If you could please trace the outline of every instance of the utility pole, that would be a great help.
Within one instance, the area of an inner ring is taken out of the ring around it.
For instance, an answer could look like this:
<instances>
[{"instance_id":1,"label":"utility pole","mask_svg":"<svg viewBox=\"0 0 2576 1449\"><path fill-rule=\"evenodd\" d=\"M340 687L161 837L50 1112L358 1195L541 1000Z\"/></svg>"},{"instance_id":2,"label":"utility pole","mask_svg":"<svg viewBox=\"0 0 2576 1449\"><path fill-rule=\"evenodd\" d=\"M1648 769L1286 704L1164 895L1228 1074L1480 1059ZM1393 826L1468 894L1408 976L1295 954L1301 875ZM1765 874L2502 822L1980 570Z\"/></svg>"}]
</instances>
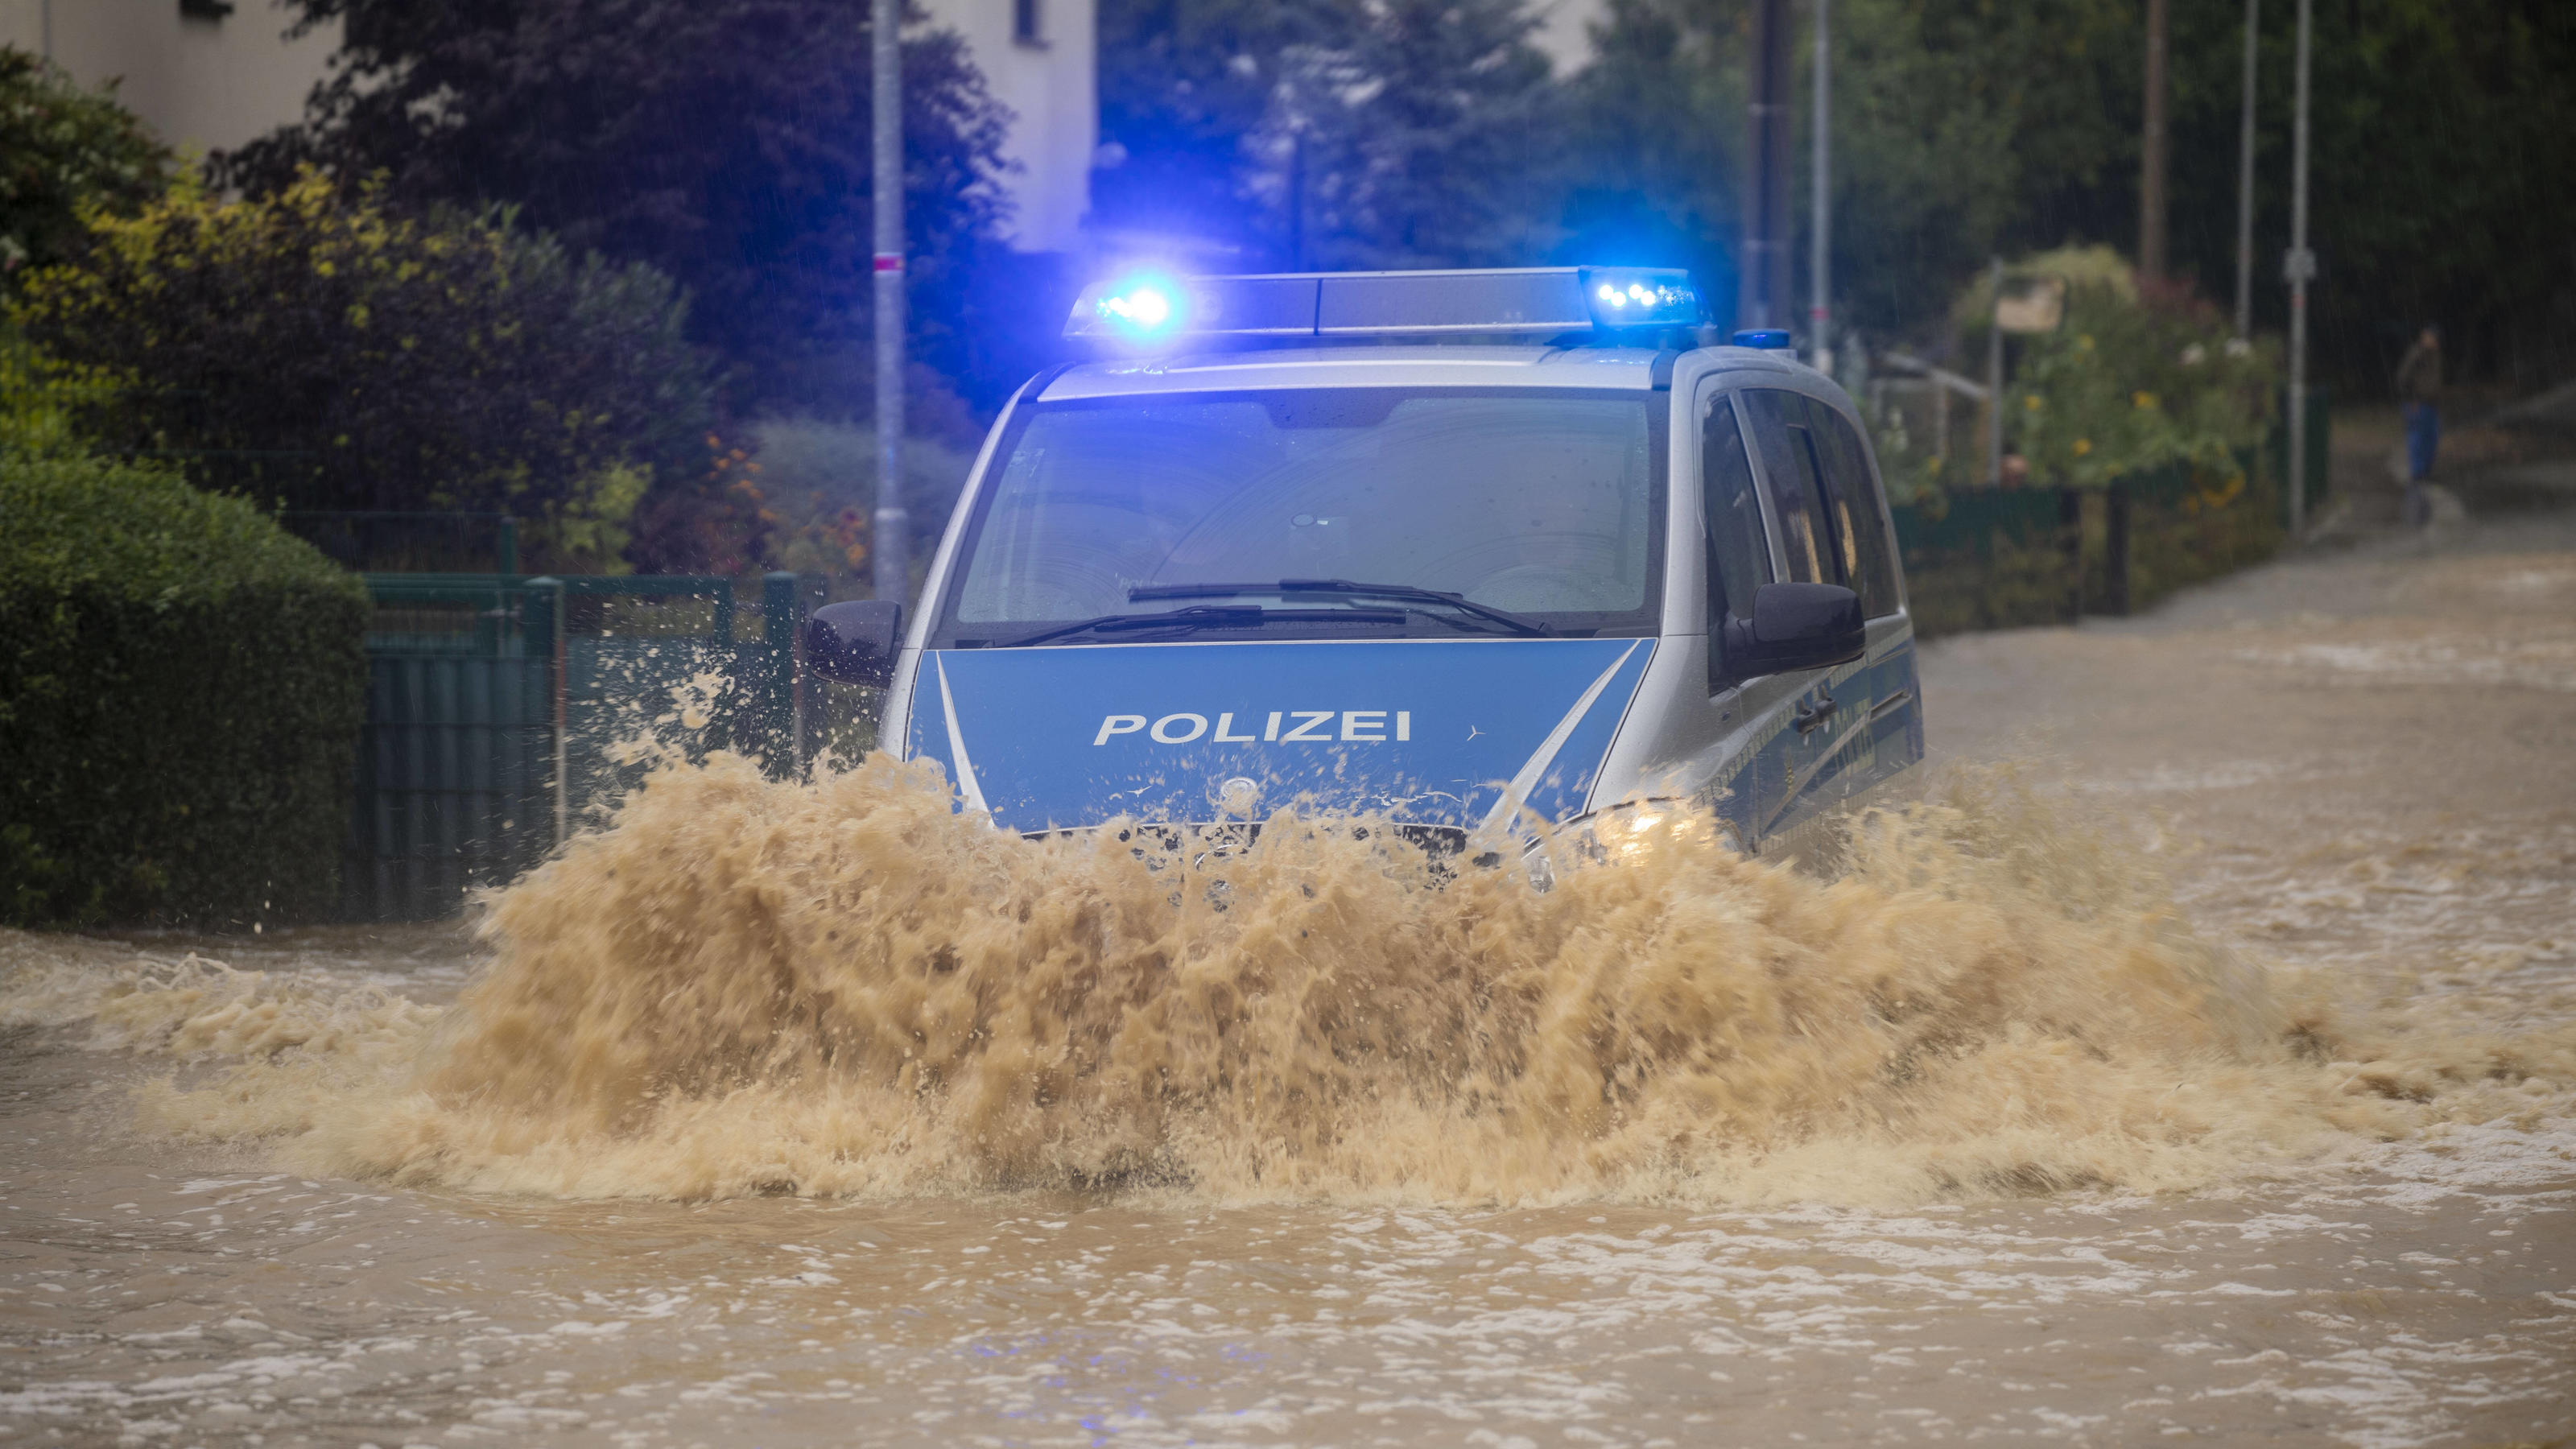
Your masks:
<instances>
[{"instance_id":1,"label":"utility pole","mask_svg":"<svg viewBox=\"0 0 2576 1449\"><path fill-rule=\"evenodd\" d=\"M1790 125L1788 0L1755 0L1748 92L1748 181L1743 198L1744 228L1737 323L1739 328L1783 328L1790 322L1790 291L1788 274Z\"/></svg>"},{"instance_id":2,"label":"utility pole","mask_svg":"<svg viewBox=\"0 0 2576 1449\"><path fill-rule=\"evenodd\" d=\"M2257 121L2257 73L2260 0L2246 0L2243 78L2240 135L2239 215L2234 323L2235 337L2250 341L2253 264L2253 246Z\"/></svg>"},{"instance_id":3,"label":"utility pole","mask_svg":"<svg viewBox=\"0 0 2576 1449\"><path fill-rule=\"evenodd\" d=\"M2163 283L2167 274L2167 181L2168 177L2167 62L2168 0L2145 0L2146 39L2144 118L2140 199L2140 232L2137 266L2142 282Z\"/></svg>"},{"instance_id":4,"label":"utility pole","mask_svg":"<svg viewBox=\"0 0 2576 1449\"><path fill-rule=\"evenodd\" d=\"M2310 164L2310 86L2313 0L2298 0L2295 70L2294 166L2291 245L2283 267L2290 289L2290 321L2288 403L2289 536L2294 543L2303 536L2305 526L2307 289L2316 272L2315 258L2308 245Z\"/></svg>"},{"instance_id":5,"label":"utility pole","mask_svg":"<svg viewBox=\"0 0 2576 1449\"><path fill-rule=\"evenodd\" d=\"M873 280L876 376L875 423L878 441L878 473L873 521L873 595L877 599L909 602L909 514L903 502L905 327L905 243L900 30L903 0L871 0Z\"/></svg>"},{"instance_id":6,"label":"utility pole","mask_svg":"<svg viewBox=\"0 0 2576 1449\"><path fill-rule=\"evenodd\" d=\"M1829 377L1834 371L1831 325L1830 290L1830 0L1813 0L1813 68L1811 274L1812 296L1810 309L1811 353L1814 366Z\"/></svg>"}]
</instances>

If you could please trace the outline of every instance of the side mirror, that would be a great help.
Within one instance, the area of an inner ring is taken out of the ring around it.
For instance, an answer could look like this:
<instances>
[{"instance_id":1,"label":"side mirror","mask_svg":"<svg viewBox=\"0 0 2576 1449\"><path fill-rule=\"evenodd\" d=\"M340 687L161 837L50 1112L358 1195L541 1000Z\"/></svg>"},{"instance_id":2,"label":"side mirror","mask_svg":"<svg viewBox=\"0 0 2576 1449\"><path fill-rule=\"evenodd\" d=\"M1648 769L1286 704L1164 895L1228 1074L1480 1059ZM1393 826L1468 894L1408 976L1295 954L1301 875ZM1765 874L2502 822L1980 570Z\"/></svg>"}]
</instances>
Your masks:
<instances>
[{"instance_id":1,"label":"side mirror","mask_svg":"<svg viewBox=\"0 0 2576 1449\"><path fill-rule=\"evenodd\" d=\"M899 643L903 612L902 604L881 599L833 603L816 610L805 623L806 666L819 677L849 683L881 686L889 683Z\"/></svg>"},{"instance_id":2,"label":"side mirror","mask_svg":"<svg viewBox=\"0 0 2576 1449\"><path fill-rule=\"evenodd\" d=\"M1866 648L1865 618L1857 595L1848 588L1829 584L1782 582L1757 587L1750 620L1729 613L1721 643L1726 674L1735 679L1825 667L1861 658Z\"/></svg>"}]
</instances>

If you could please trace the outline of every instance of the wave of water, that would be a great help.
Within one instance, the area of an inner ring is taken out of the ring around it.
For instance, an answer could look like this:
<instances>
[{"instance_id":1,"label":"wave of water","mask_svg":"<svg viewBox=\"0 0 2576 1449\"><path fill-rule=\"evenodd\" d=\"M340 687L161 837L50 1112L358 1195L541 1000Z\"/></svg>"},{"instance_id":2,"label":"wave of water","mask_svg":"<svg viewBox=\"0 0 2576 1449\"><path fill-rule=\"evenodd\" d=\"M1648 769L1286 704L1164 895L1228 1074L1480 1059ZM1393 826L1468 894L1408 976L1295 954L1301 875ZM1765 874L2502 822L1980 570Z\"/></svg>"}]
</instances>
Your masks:
<instances>
[{"instance_id":1,"label":"wave of water","mask_svg":"<svg viewBox=\"0 0 2576 1449\"><path fill-rule=\"evenodd\" d=\"M2235 957L2191 929L2144 860L1998 776L1958 774L1927 803L1855 820L1828 874L1742 858L1682 817L1638 830L1614 864L1566 870L1542 893L1514 869L1447 871L1370 820L1272 818L1248 852L1145 854L1112 831L1031 843L958 815L934 767L878 757L788 784L725 755L660 767L608 822L487 903L480 927L492 956L453 1006L189 961L104 961L31 935L0 939L0 1022L87 1028L97 1044L192 1061L140 1093L147 1130L265 1144L300 1170L490 1191L696 1199L762 1193L886 1196L1041 1188L1179 1194L1199 1199L1515 1203L1602 1199L1888 1203L2098 1186L2179 1189L2449 1122L2531 1121L2576 1111L2576 1030L2555 1022L2501 1037L2439 1011L2355 1018L2322 1005L2319 986Z\"/></svg>"}]
</instances>

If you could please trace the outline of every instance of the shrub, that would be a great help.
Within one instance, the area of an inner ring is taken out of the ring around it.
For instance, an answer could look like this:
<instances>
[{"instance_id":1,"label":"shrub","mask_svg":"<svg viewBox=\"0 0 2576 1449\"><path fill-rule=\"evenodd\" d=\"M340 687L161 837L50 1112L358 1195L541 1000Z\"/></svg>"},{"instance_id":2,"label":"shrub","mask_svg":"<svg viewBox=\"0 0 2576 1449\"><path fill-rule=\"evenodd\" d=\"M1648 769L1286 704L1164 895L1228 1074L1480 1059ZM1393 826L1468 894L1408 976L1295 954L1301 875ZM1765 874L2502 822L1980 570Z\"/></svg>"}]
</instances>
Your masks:
<instances>
[{"instance_id":1,"label":"shrub","mask_svg":"<svg viewBox=\"0 0 2576 1449\"><path fill-rule=\"evenodd\" d=\"M364 710L367 598L359 582L242 501L202 493L167 473L84 456L0 450L0 710L0 922L25 926L156 920L230 926L322 916L335 904L337 867L350 815L355 745Z\"/></svg>"},{"instance_id":2,"label":"shrub","mask_svg":"<svg viewBox=\"0 0 2576 1449\"><path fill-rule=\"evenodd\" d=\"M2141 297L2115 257L2086 269L2093 252L2051 253L2024 263L2025 275L2059 275L2068 281L2063 322L2057 331L2028 339L2003 401L2011 449L2026 458L2032 482L2095 489L2115 479L2178 466L2233 473L2261 442L2278 408L2278 345L2267 338L2257 346L2232 338L2227 320L2206 303L2181 295Z\"/></svg>"},{"instance_id":3,"label":"shrub","mask_svg":"<svg viewBox=\"0 0 2576 1449\"><path fill-rule=\"evenodd\" d=\"M298 509L503 510L533 522L526 539L542 562L617 542L645 470L677 478L694 473L713 398L705 363L681 335L686 305L670 279L648 267L577 256L499 212L419 218L388 210L370 187L343 193L311 172L278 194L228 203L188 184L133 217L94 216L95 240L80 259L24 278L15 314L33 344L107 387L72 410L83 432L107 449L170 452L196 486Z\"/></svg>"}]
</instances>

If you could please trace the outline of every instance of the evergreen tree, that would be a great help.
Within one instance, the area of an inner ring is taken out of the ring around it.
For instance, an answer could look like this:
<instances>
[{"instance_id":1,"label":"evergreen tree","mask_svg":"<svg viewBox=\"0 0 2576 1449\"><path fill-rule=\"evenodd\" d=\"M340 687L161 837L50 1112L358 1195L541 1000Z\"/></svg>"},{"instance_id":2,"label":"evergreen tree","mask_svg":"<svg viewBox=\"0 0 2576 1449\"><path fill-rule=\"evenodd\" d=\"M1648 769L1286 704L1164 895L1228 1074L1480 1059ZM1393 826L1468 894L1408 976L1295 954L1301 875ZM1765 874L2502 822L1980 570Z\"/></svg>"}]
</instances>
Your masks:
<instances>
[{"instance_id":1,"label":"evergreen tree","mask_svg":"<svg viewBox=\"0 0 2576 1449\"><path fill-rule=\"evenodd\" d=\"M1307 155L1309 251L1323 265L1353 269L1526 264L1540 260L1554 239L1561 138L1561 101L1546 58L1529 42L1538 20L1519 0L1378 0L1346 53L1312 58L1303 84L1285 91L1309 114L1272 116L1267 127L1275 175L1283 127L1313 126Z\"/></svg>"}]
</instances>

